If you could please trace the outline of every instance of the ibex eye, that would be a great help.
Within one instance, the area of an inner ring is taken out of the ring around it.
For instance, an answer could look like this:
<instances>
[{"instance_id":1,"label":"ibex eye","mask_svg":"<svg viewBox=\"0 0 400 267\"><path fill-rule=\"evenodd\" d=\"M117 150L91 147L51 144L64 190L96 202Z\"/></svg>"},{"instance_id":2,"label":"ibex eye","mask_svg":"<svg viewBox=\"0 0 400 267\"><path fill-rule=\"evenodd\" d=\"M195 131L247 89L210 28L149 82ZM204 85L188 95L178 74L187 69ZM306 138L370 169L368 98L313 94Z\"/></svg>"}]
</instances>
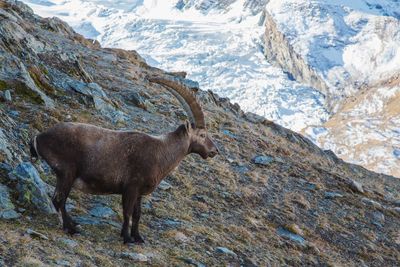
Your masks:
<instances>
[{"instance_id":1,"label":"ibex eye","mask_svg":"<svg viewBox=\"0 0 400 267\"><path fill-rule=\"evenodd\" d=\"M207 136L205 134L201 134L200 137L205 138Z\"/></svg>"}]
</instances>

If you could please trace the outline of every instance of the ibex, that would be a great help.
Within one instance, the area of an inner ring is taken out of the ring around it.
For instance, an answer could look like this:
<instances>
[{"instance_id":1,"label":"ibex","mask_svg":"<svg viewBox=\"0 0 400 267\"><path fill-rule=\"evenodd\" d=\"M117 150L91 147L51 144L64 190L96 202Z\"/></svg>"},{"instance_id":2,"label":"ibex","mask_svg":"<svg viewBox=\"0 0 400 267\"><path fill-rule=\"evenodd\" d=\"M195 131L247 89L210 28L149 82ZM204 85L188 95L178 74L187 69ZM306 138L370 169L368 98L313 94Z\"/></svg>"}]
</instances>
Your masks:
<instances>
[{"instance_id":1,"label":"ibex","mask_svg":"<svg viewBox=\"0 0 400 267\"><path fill-rule=\"evenodd\" d=\"M63 228L67 233L72 234L77 232L76 224L67 213L65 206L66 200L73 187L90 194L122 194L123 222L121 234L124 243L143 243L144 241L140 235L138 226L141 213L141 202L142 196L153 192L163 178L167 176L180 162L187 155L191 153L197 153L204 159L215 156L219 153L218 149L207 132L203 111L198 101L189 88L179 81L165 78L158 76L148 77L148 80L162 85L167 89L179 100L191 121L179 126L175 131L156 137L143 133L131 131L118 131L106 129L87 124L77 123L60 123L32 138L30 149L33 158L43 158L56 174L57 179L55 191L52 201L57 211L61 211ZM131 231L129 234L129 225L132 217Z\"/></svg>"}]
</instances>

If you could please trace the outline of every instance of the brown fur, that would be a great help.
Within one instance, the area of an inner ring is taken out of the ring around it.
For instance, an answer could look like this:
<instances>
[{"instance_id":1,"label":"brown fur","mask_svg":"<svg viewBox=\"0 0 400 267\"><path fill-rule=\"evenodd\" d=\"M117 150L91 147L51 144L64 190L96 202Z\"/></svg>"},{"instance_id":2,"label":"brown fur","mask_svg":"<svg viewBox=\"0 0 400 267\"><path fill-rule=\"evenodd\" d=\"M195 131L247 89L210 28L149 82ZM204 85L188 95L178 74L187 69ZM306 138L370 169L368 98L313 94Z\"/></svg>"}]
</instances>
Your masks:
<instances>
[{"instance_id":1,"label":"brown fur","mask_svg":"<svg viewBox=\"0 0 400 267\"><path fill-rule=\"evenodd\" d=\"M31 152L33 157L41 157L49 164L56 174L57 178L57 184L53 199L54 204L57 210L61 210L63 221L63 229L72 234L76 232L75 224L65 210L65 202L72 187L93 194L122 194L124 223L121 234L124 239L124 243L143 242L138 230L138 224L140 216L140 206L141 196L152 193L162 179L172 171L188 153L197 153L204 158L216 156L218 149L209 137L205 129L195 128L188 122L175 131L159 137L154 137L143 133L130 131L115 131L81 123L61 123L46 131L36 136L31 145ZM128 228L131 216L133 222L130 236Z\"/></svg>"}]
</instances>

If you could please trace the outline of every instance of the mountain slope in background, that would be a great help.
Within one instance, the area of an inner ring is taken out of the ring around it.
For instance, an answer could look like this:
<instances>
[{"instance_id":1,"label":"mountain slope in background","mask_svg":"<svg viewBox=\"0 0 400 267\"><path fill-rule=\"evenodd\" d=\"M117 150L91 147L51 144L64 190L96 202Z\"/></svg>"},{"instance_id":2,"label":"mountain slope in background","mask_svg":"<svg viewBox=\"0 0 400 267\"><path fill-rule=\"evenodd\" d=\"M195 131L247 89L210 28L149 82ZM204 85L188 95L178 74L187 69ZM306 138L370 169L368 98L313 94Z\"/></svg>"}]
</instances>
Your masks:
<instances>
[{"instance_id":1,"label":"mountain slope in background","mask_svg":"<svg viewBox=\"0 0 400 267\"><path fill-rule=\"evenodd\" d=\"M125 266L130 265L181 266L186 265L205 266L267 266L271 265L310 266L344 265L349 266L396 266L400 259L399 251L400 187L398 179L369 171L359 166L346 163L339 159L330 151L324 151L299 134L250 113L245 113L226 99L211 92L199 90L197 94L204 108L209 131L220 148L221 156L205 161L194 155L188 156L153 195L145 197L140 228L147 243L143 246L124 247L119 237L121 224L121 198L117 196L92 196L73 191L67 206L74 219L81 224L82 234L73 237L63 234L57 217L49 207L55 177L43 162L29 163L28 143L33 135L61 121L80 121L115 129L130 129L155 134L175 129L186 117L176 100L160 86L148 82L145 77L154 74L169 76L175 75L150 66L134 51L106 48L74 32L70 26L56 18L42 18L33 14L32 10L20 2L0 0L0 248L0 266ZM194 85L193 81L185 79L180 75L173 78Z\"/></svg>"},{"instance_id":2,"label":"mountain slope in background","mask_svg":"<svg viewBox=\"0 0 400 267\"><path fill-rule=\"evenodd\" d=\"M398 76L400 72L400 2L391 0L383 1L366 0L348 1L294 1L290 0L280 1L271 0L265 8L276 24L278 31L282 33L295 53L320 76L325 84L324 89L316 85L325 95L334 115L322 125L311 125L302 131L324 148L332 150L345 160L362 165L370 169L400 177L400 159L399 155L400 139L400 112L399 108L400 82ZM300 68L298 79L308 83L312 82L302 74L309 70ZM283 61L280 65L289 71L294 69Z\"/></svg>"},{"instance_id":3,"label":"mountain slope in background","mask_svg":"<svg viewBox=\"0 0 400 267\"><path fill-rule=\"evenodd\" d=\"M152 1L122 1L118 4L112 4L108 1L52 1L46 2L26 1L41 16L57 16L71 24L76 31L89 38L96 38L103 46L137 50L146 60L151 65L178 71L185 69L191 79L198 81L202 88L211 90L240 104L243 109L266 117L294 130L299 131L309 124L320 124L328 118L328 113L325 108L323 95L315 89L301 84L288 77L287 73L267 62L262 52L263 46L261 38L264 29L260 10L264 8L264 2L242 1L178 1L174 0Z\"/></svg>"}]
</instances>

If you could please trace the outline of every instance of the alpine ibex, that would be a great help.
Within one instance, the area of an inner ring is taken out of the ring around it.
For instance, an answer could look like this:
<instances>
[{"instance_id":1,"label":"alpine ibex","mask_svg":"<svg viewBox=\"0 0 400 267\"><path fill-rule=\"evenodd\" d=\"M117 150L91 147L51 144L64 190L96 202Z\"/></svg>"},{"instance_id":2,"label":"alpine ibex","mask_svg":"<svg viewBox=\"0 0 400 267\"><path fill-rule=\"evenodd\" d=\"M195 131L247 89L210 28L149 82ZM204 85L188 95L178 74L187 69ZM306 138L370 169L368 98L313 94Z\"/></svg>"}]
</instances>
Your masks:
<instances>
[{"instance_id":1,"label":"alpine ibex","mask_svg":"<svg viewBox=\"0 0 400 267\"><path fill-rule=\"evenodd\" d=\"M203 159L216 156L219 152L216 146L207 133L203 111L194 94L180 81L158 77L148 77L148 80L162 85L167 89L179 100L191 121L179 126L175 131L156 137L143 133L131 131L118 131L106 129L87 124L75 123L60 123L34 137L30 147L32 157L36 158L41 157L46 161L55 173L57 177L56 187L52 201L57 211L61 211L64 230L72 235L77 232L76 225L66 211L65 206L66 200L72 187L91 194L122 194L123 218L123 224L121 233L124 243L144 243L139 233L138 225L141 213L141 196L152 193L163 178L167 176L180 162L187 155L191 153L198 153ZM131 233L129 234L129 224L132 217Z\"/></svg>"}]
</instances>

